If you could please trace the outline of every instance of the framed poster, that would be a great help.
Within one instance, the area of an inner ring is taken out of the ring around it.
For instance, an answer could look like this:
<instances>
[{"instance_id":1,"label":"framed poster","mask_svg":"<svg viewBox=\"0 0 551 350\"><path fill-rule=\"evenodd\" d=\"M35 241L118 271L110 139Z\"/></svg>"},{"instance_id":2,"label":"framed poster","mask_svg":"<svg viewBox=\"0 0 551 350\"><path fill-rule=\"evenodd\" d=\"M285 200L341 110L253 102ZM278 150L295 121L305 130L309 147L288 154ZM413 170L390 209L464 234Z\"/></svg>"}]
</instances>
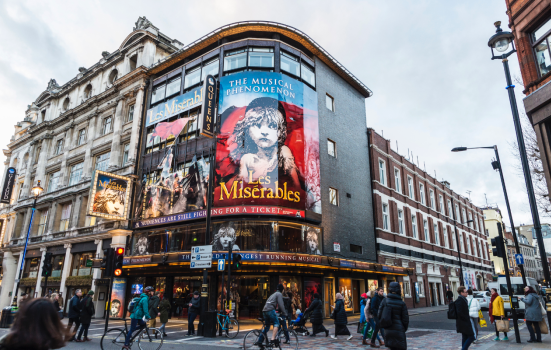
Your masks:
<instances>
[{"instance_id":1,"label":"framed poster","mask_svg":"<svg viewBox=\"0 0 551 350\"><path fill-rule=\"evenodd\" d=\"M353 295L352 280L349 278L339 278L339 286L340 292L344 299L345 311L353 311Z\"/></svg>"},{"instance_id":2,"label":"framed poster","mask_svg":"<svg viewBox=\"0 0 551 350\"><path fill-rule=\"evenodd\" d=\"M378 280L373 280L369 279L368 282L368 290L371 291L376 291L378 287Z\"/></svg>"},{"instance_id":3,"label":"framed poster","mask_svg":"<svg viewBox=\"0 0 551 350\"><path fill-rule=\"evenodd\" d=\"M129 202L131 190L131 178L120 176L102 171L96 170L92 184L92 191L90 197L89 209L87 215L92 216L101 217L114 220L127 220L128 214Z\"/></svg>"},{"instance_id":4,"label":"framed poster","mask_svg":"<svg viewBox=\"0 0 551 350\"><path fill-rule=\"evenodd\" d=\"M123 318L124 315L125 297L127 280L124 278L114 278L113 281L112 291L111 298L111 304L109 310L110 314L109 316L113 318Z\"/></svg>"},{"instance_id":5,"label":"framed poster","mask_svg":"<svg viewBox=\"0 0 551 350\"><path fill-rule=\"evenodd\" d=\"M314 299L314 293L320 294L320 299L323 294L322 293L322 285L321 278L317 277L312 277L310 278L305 278L304 283L304 304L305 309L308 308Z\"/></svg>"}]
</instances>

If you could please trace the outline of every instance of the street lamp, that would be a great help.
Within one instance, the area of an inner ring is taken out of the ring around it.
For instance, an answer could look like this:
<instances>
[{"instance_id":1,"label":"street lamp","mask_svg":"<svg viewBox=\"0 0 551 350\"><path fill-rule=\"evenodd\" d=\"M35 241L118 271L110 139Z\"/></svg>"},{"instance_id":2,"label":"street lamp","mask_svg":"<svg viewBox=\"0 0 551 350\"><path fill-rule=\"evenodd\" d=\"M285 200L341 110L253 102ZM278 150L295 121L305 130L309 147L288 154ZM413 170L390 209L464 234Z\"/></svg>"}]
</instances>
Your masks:
<instances>
[{"instance_id":1,"label":"street lamp","mask_svg":"<svg viewBox=\"0 0 551 350\"><path fill-rule=\"evenodd\" d=\"M27 249L30 234L36 206L37 200L40 195L43 191L43 189L40 185L40 180L38 180L37 185L31 189L31 193L33 194L34 200L33 202L31 216L26 237L24 249L22 253L21 263L20 267L19 276L17 280L17 286L15 290L15 295L13 301L12 306L17 306L17 297L19 293L20 281L22 277L23 269L25 261L25 257ZM42 278L39 275L38 278Z\"/></svg>"},{"instance_id":2,"label":"street lamp","mask_svg":"<svg viewBox=\"0 0 551 350\"><path fill-rule=\"evenodd\" d=\"M488 44L492 52L492 60L497 59L502 59L507 84L506 89L507 89L510 102L519 150L530 206L534 227L534 231L537 239L540 252L545 280L549 285L551 278L541 229L541 225L529 166L525 145L514 92L514 86L512 83L507 57L516 51L514 44L514 35L509 32L503 32L500 27L501 23L499 21L494 23L497 32L489 39ZM551 311L547 311L548 322L551 324ZM494 56L494 49L502 55ZM511 43L511 50L507 52L509 45Z\"/></svg>"}]
</instances>

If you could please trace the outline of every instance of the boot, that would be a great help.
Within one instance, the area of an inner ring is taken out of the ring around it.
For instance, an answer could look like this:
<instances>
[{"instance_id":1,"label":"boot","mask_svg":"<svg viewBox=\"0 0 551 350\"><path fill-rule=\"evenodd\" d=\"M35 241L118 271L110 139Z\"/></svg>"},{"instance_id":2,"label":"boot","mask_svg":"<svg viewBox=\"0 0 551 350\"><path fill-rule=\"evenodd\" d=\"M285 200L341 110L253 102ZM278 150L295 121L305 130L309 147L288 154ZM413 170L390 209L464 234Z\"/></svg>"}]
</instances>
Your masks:
<instances>
[{"instance_id":1,"label":"boot","mask_svg":"<svg viewBox=\"0 0 551 350\"><path fill-rule=\"evenodd\" d=\"M366 339L362 339L362 345L369 345L369 344Z\"/></svg>"},{"instance_id":2,"label":"boot","mask_svg":"<svg viewBox=\"0 0 551 350\"><path fill-rule=\"evenodd\" d=\"M373 341L371 344L370 342L370 347L375 348L380 348L380 346L375 344Z\"/></svg>"},{"instance_id":3,"label":"boot","mask_svg":"<svg viewBox=\"0 0 551 350\"><path fill-rule=\"evenodd\" d=\"M385 346L384 341L379 339L378 341L379 341L380 346Z\"/></svg>"}]
</instances>

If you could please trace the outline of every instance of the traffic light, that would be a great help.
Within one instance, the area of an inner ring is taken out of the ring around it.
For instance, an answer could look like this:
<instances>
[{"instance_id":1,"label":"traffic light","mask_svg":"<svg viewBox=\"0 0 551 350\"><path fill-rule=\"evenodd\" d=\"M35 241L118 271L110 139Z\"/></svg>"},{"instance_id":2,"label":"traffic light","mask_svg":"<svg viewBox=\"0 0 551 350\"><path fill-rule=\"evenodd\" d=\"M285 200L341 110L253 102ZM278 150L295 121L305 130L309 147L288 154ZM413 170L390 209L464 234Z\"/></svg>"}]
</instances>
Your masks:
<instances>
[{"instance_id":1,"label":"traffic light","mask_svg":"<svg viewBox=\"0 0 551 350\"><path fill-rule=\"evenodd\" d=\"M501 237L497 236L497 237L491 239L492 251L493 256L499 257L503 257L506 256L503 245L503 241Z\"/></svg>"},{"instance_id":2,"label":"traffic light","mask_svg":"<svg viewBox=\"0 0 551 350\"><path fill-rule=\"evenodd\" d=\"M101 263L101 269L104 269L103 278L108 278L112 276L113 266L113 261L114 249L112 248L108 248L103 250L103 257Z\"/></svg>"},{"instance_id":3,"label":"traffic light","mask_svg":"<svg viewBox=\"0 0 551 350\"><path fill-rule=\"evenodd\" d=\"M43 261L42 270L42 276L45 277L50 277L52 272L53 265L52 264L52 260L53 254L51 253L46 253Z\"/></svg>"},{"instance_id":4,"label":"traffic light","mask_svg":"<svg viewBox=\"0 0 551 350\"><path fill-rule=\"evenodd\" d=\"M168 255L163 255L162 258L161 264L164 265L166 265L168 262Z\"/></svg>"},{"instance_id":5,"label":"traffic light","mask_svg":"<svg viewBox=\"0 0 551 350\"><path fill-rule=\"evenodd\" d=\"M238 270L240 269L242 265L241 260L242 258L240 254L236 253L234 254L232 254L232 270Z\"/></svg>"},{"instance_id":6,"label":"traffic light","mask_svg":"<svg viewBox=\"0 0 551 350\"><path fill-rule=\"evenodd\" d=\"M115 249L115 258L114 275L118 277L122 274L122 270L124 257L124 250L126 250L122 247L119 247Z\"/></svg>"}]
</instances>

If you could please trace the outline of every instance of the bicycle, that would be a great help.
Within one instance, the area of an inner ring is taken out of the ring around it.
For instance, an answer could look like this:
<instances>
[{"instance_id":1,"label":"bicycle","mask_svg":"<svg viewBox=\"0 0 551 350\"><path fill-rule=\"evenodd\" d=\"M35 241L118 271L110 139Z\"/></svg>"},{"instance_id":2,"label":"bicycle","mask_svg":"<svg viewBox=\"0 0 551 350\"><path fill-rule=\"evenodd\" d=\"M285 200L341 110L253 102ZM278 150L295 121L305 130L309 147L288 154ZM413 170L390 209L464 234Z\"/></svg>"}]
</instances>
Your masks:
<instances>
[{"instance_id":1,"label":"bicycle","mask_svg":"<svg viewBox=\"0 0 551 350\"><path fill-rule=\"evenodd\" d=\"M159 350L163 343L163 337L162 332L155 328L149 328L146 321L145 325L140 326L134 333L129 342L129 346L131 349L133 342L137 339L138 347L142 350ZM125 340L129 330L128 326L127 319L124 319L125 326L124 329L118 328L114 328L107 330L101 338L100 345L102 350L119 350L124 346Z\"/></svg>"},{"instance_id":2,"label":"bicycle","mask_svg":"<svg viewBox=\"0 0 551 350\"><path fill-rule=\"evenodd\" d=\"M218 313L217 315L218 327L224 331L226 337L232 339L236 337L238 335L239 331L239 324L237 320L229 317L229 311L231 310L226 310L226 313ZM219 320L221 319L225 320L222 322ZM235 333L234 333L230 331L235 331Z\"/></svg>"},{"instance_id":3,"label":"bicycle","mask_svg":"<svg viewBox=\"0 0 551 350\"><path fill-rule=\"evenodd\" d=\"M271 337L269 333L271 323L266 323L263 318L257 318L264 324L262 330L250 330L245 336L243 342L243 349L246 350L254 349L267 350L277 349L282 350L292 350L290 349L298 350L299 341L297 333L293 329L288 329L289 337L289 342L285 342L285 332L281 326L279 328L276 337L280 346L277 346L269 341ZM256 345L257 340L261 337L261 333L263 338L261 345ZM280 323L287 321L282 318L283 317L278 316Z\"/></svg>"}]
</instances>

